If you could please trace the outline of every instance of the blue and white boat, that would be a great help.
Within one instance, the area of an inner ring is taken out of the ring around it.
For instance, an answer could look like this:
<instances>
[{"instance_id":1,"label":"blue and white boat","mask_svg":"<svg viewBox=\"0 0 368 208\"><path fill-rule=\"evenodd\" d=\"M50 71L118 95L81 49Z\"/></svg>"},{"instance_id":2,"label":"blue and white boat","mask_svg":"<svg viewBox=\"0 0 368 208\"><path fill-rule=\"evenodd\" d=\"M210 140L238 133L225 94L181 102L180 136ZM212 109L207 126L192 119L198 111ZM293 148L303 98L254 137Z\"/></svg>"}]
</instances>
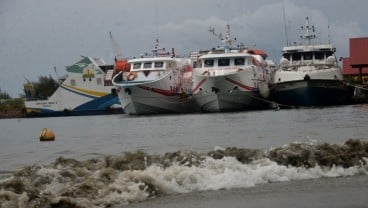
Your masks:
<instances>
[{"instance_id":1,"label":"blue and white boat","mask_svg":"<svg viewBox=\"0 0 368 208\"><path fill-rule=\"evenodd\" d=\"M26 112L26 116L34 117L43 116L60 116L83 115L91 115L102 114L119 113L123 112L115 89L112 84L111 80L115 70L113 65L108 65L101 59L97 59L89 57L83 57L81 60L66 68L66 75L60 81L59 87L57 89L48 99L34 99L36 93L29 83L25 85L26 97L25 102Z\"/></svg>"}]
</instances>

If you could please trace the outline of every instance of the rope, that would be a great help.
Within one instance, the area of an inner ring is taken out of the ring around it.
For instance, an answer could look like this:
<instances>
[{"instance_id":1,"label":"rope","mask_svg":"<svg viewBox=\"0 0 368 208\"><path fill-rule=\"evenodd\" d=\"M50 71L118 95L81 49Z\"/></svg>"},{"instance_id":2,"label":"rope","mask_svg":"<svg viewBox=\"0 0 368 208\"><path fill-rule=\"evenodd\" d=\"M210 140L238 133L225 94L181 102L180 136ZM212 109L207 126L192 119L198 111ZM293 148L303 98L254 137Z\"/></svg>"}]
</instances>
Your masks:
<instances>
[{"instance_id":1,"label":"rope","mask_svg":"<svg viewBox=\"0 0 368 208\"><path fill-rule=\"evenodd\" d=\"M362 85L356 85L348 83L343 83L348 86L352 86L359 89L366 90L368 91L368 88L364 87L367 85L360 86Z\"/></svg>"},{"instance_id":2,"label":"rope","mask_svg":"<svg viewBox=\"0 0 368 208\"><path fill-rule=\"evenodd\" d=\"M278 103L274 101L266 99L256 96L250 95L251 94L246 94L246 95L255 99L257 99L267 103L272 104L272 106L276 106L273 108L276 110L280 109L280 105L281 107L292 108L300 108L304 109L302 108L309 109L307 108L312 108L314 107L300 106L289 105Z\"/></svg>"}]
</instances>

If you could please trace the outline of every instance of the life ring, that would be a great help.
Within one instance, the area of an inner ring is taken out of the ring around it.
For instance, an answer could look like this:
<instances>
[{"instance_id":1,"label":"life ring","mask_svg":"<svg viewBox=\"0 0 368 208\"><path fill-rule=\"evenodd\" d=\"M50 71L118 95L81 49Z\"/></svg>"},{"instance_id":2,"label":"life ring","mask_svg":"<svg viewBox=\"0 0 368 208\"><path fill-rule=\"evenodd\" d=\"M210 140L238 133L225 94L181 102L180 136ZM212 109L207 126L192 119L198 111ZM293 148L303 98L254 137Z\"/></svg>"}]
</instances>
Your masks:
<instances>
[{"instance_id":1,"label":"life ring","mask_svg":"<svg viewBox=\"0 0 368 208\"><path fill-rule=\"evenodd\" d=\"M137 77L137 73L135 72L130 72L127 77L128 81L132 81L133 80Z\"/></svg>"}]
</instances>

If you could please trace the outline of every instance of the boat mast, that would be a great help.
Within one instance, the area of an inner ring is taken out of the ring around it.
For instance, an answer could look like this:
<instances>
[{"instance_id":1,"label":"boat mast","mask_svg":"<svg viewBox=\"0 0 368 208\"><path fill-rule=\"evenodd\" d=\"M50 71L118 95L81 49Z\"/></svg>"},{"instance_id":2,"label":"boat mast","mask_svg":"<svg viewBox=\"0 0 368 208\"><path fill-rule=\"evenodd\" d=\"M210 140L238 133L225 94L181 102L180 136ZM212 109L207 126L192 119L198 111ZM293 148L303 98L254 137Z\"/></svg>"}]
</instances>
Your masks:
<instances>
[{"instance_id":1,"label":"boat mast","mask_svg":"<svg viewBox=\"0 0 368 208\"><path fill-rule=\"evenodd\" d=\"M209 32L210 32L221 40L221 42L225 43L227 49L231 48L232 46L233 39L232 41L230 31L230 26L231 25L227 24L226 29L225 37L223 37L222 33L217 33L215 32L215 28L211 27L209 27ZM235 37L234 40L236 40Z\"/></svg>"},{"instance_id":2,"label":"boat mast","mask_svg":"<svg viewBox=\"0 0 368 208\"><path fill-rule=\"evenodd\" d=\"M284 27L285 31L286 39L286 46L289 46L288 31L287 30L286 19L285 10L284 1L283 3L283 15L284 25L285 29Z\"/></svg>"},{"instance_id":3,"label":"boat mast","mask_svg":"<svg viewBox=\"0 0 368 208\"><path fill-rule=\"evenodd\" d=\"M111 41L115 54L115 59L117 60L121 60L123 59L122 54L122 52L117 42L114 38L111 31L109 32Z\"/></svg>"},{"instance_id":4,"label":"boat mast","mask_svg":"<svg viewBox=\"0 0 368 208\"><path fill-rule=\"evenodd\" d=\"M301 39L303 39L307 40L307 44L310 45L311 40L317 37L316 36L315 33L314 35L315 29L314 25L310 26L309 23L309 19L310 18L306 17L306 21L305 25L301 27L302 28L300 29L305 31L305 34L300 36Z\"/></svg>"}]
</instances>

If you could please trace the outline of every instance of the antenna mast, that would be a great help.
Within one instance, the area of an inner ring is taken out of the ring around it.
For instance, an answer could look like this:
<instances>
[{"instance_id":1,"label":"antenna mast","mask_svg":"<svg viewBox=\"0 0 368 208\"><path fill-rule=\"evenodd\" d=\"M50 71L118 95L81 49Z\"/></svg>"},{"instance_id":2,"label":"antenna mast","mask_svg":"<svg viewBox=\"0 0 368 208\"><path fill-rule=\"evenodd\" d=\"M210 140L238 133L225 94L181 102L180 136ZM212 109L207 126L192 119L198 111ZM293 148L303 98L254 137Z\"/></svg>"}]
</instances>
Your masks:
<instances>
[{"instance_id":1,"label":"antenna mast","mask_svg":"<svg viewBox=\"0 0 368 208\"><path fill-rule=\"evenodd\" d=\"M209 32L210 32L217 37L224 43L226 44L226 46L230 48L232 45L233 40L231 38L230 29L230 25L228 24L227 23L225 37L223 37L222 33L217 33L215 32L215 28L211 27L209 27ZM236 40L235 38L234 40Z\"/></svg>"},{"instance_id":2,"label":"antenna mast","mask_svg":"<svg viewBox=\"0 0 368 208\"><path fill-rule=\"evenodd\" d=\"M285 29L286 41L286 46L289 46L288 35L287 27L286 22L286 17L285 12L284 1L283 4L283 13L284 25Z\"/></svg>"},{"instance_id":3,"label":"antenna mast","mask_svg":"<svg viewBox=\"0 0 368 208\"><path fill-rule=\"evenodd\" d=\"M314 25L310 26L309 23L309 19L310 18L306 17L306 21L305 26L302 26L301 29L304 30L305 30L305 35L300 36L301 39L303 39L307 40L308 44L309 46L311 41L311 40L317 37L316 36L315 33L314 35L315 29Z\"/></svg>"},{"instance_id":4,"label":"antenna mast","mask_svg":"<svg viewBox=\"0 0 368 208\"><path fill-rule=\"evenodd\" d=\"M328 42L330 45L330 37L331 39L330 34L330 30L329 17L328 18Z\"/></svg>"}]
</instances>

